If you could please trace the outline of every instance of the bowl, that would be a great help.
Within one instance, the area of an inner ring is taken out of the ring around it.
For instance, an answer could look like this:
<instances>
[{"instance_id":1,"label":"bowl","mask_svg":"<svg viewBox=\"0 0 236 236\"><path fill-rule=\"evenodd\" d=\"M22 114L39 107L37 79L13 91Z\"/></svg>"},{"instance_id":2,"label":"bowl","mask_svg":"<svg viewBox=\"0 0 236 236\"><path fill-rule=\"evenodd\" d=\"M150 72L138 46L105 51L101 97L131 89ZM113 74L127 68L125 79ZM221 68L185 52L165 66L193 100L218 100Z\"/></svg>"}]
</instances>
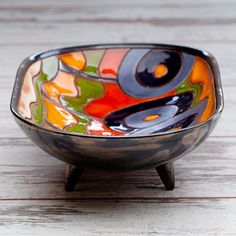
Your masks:
<instances>
[{"instance_id":1,"label":"bowl","mask_svg":"<svg viewBox=\"0 0 236 236\"><path fill-rule=\"evenodd\" d=\"M25 59L19 68L17 73L10 106L16 121L28 137L42 149L53 156L66 162L65 185L67 191L73 190L84 168L90 168L110 170L130 170L146 168L156 168L166 188L170 190L174 188L174 176L173 161L188 153L204 141L213 129L223 108L223 98L219 71L216 61L212 55L205 51L181 46L158 44L110 44L108 45L94 45L70 47L53 50L33 55Z\"/></svg>"}]
</instances>

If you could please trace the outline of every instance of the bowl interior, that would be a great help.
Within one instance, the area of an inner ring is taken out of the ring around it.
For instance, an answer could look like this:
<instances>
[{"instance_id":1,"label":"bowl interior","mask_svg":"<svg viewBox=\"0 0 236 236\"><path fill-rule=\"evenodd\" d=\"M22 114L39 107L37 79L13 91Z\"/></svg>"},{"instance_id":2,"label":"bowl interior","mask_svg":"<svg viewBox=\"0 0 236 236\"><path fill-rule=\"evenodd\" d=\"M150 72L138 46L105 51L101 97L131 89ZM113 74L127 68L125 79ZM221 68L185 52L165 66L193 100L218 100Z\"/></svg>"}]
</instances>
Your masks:
<instances>
[{"instance_id":1,"label":"bowl interior","mask_svg":"<svg viewBox=\"0 0 236 236\"><path fill-rule=\"evenodd\" d=\"M115 47L99 47L62 51L57 51L54 55L39 57L32 62L21 76L16 107L18 114L24 119L32 123L50 130L58 130L70 133L105 136L144 135L178 130L204 122L212 116L216 109L216 99L213 73L208 63L203 57L175 48L150 47L146 46L140 47L131 46Z\"/></svg>"}]
</instances>

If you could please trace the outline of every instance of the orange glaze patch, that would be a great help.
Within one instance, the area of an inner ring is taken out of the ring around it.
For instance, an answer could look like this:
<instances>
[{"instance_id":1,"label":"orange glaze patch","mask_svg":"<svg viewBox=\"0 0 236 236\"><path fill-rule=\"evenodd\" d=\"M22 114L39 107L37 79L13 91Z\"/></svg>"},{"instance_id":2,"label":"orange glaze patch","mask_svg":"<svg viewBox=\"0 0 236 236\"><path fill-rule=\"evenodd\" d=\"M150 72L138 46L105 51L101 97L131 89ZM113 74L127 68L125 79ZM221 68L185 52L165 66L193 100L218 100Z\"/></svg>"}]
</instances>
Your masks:
<instances>
[{"instance_id":1,"label":"orange glaze patch","mask_svg":"<svg viewBox=\"0 0 236 236\"><path fill-rule=\"evenodd\" d=\"M82 52L74 52L72 53L67 53L59 55L59 59L60 59L67 65L75 69L80 70L84 68L86 63L85 57L84 56Z\"/></svg>"},{"instance_id":2,"label":"orange glaze patch","mask_svg":"<svg viewBox=\"0 0 236 236\"><path fill-rule=\"evenodd\" d=\"M108 78L116 78L118 73L119 66L123 58L129 50L130 49L108 49L104 55L99 67L99 72L101 77Z\"/></svg>"},{"instance_id":3,"label":"orange glaze patch","mask_svg":"<svg viewBox=\"0 0 236 236\"><path fill-rule=\"evenodd\" d=\"M78 95L78 92L75 85L75 76L69 73L59 71L55 78L52 81L46 82L42 85L42 88L46 95L52 99L53 99L58 102L59 102L59 96L65 95L66 96L74 97Z\"/></svg>"},{"instance_id":4,"label":"orange glaze patch","mask_svg":"<svg viewBox=\"0 0 236 236\"><path fill-rule=\"evenodd\" d=\"M181 130L181 127L177 127L170 129L170 130L175 132Z\"/></svg>"},{"instance_id":5,"label":"orange glaze patch","mask_svg":"<svg viewBox=\"0 0 236 236\"><path fill-rule=\"evenodd\" d=\"M105 82L103 84L104 86L105 94L102 98L94 100L90 103L85 106L85 111L90 115L95 117L102 118L106 117L109 113L113 112L116 110L122 109L129 106L141 103L152 100L175 95L176 91L174 90L164 95L157 97L141 99L143 98L134 98L127 95L122 91L117 83L113 83Z\"/></svg>"},{"instance_id":6,"label":"orange glaze patch","mask_svg":"<svg viewBox=\"0 0 236 236\"><path fill-rule=\"evenodd\" d=\"M202 91L199 99L200 101L204 99L204 98L208 98L208 102L204 112L200 118L200 122L202 122L210 118L213 114L215 110L215 106L216 106L214 85L212 73L207 63L202 59L198 57L196 57L195 63L189 79L189 81L193 84L200 84L202 88Z\"/></svg>"},{"instance_id":7,"label":"orange glaze patch","mask_svg":"<svg viewBox=\"0 0 236 236\"><path fill-rule=\"evenodd\" d=\"M70 113L64 109L55 105L54 103L45 97L43 97L43 102L46 108L45 115L46 120L52 124L54 126L59 129L63 129L66 126L76 124L78 123L75 117Z\"/></svg>"},{"instance_id":8,"label":"orange glaze patch","mask_svg":"<svg viewBox=\"0 0 236 236\"><path fill-rule=\"evenodd\" d=\"M112 130L101 122L96 120L92 120L88 126L87 127L87 128L89 135L107 136L120 136L125 134L122 132L120 132Z\"/></svg>"},{"instance_id":9,"label":"orange glaze patch","mask_svg":"<svg viewBox=\"0 0 236 236\"><path fill-rule=\"evenodd\" d=\"M144 118L144 121L147 122L153 121L161 117L159 116L161 115L155 114L157 115L150 115Z\"/></svg>"},{"instance_id":10,"label":"orange glaze patch","mask_svg":"<svg viewBox=\"0 0 236 236\"><path fill-rule=\"evenodd\" d=\"M155 78L160 78L164 76L168 73L168 69L166 65L162 64L158 64L155 68L154 70L154 74Z\"/></svg>"}]
</instances>

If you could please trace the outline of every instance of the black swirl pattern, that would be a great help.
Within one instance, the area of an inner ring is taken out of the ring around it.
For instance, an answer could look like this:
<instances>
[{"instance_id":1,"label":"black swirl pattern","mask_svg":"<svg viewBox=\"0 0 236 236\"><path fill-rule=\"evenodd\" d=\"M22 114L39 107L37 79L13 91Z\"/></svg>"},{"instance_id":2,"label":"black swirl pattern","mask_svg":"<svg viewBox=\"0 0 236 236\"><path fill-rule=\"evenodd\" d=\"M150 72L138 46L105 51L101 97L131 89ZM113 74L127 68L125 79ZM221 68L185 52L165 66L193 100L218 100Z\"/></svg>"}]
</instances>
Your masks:
<instances>
[{"instance_id":1,"label":"black swirl pattern","mask_svg":"<svg viewBox=\"0 0 236 236\"><path fill-rule=\"evenodd\" d=\"M129 95L133 97L142 98L148 98L162 95L172 90L177 87L180 83L184 81L190 72L194 62L194 56L184 53L179 53L171 51L156 50L144 49L132 49L125 57L120 66L118 80L120 86L123 91ZM153 73L154 67L159 64L167 65L168 73L161 78L154 78Z\"/></svg>"}]
</instances>

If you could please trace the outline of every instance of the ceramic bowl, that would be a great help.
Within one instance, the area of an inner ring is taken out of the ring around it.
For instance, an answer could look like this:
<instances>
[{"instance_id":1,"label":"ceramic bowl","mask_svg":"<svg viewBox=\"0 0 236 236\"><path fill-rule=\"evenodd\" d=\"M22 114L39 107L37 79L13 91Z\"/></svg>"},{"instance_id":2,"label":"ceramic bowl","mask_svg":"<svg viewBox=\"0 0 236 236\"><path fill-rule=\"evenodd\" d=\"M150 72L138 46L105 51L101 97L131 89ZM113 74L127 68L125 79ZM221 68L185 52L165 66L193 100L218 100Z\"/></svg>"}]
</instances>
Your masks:
<instances>
[{"instance_id":1,"label":"ceramic bowl","mask_svg":"<svg viewBox=\"0 0 236 236\"><path fill-rule=\"evenodd\" d=\"M181 46L153 44L114 44L110 45L100 45L80 46L53 50L34 55L25 59L18 70L11 101L11 109L16 121L30 139L49 154L70 164L67 171L71 175L72 167L87 168L95 168L111 170L129 170L155 167L160 170L164 165L164 176L173 171L170 163L192 150L205 140L214 127L223 107L223 98L218 67L214 58L208 52Z\"/></svg>"}]
</instances>

